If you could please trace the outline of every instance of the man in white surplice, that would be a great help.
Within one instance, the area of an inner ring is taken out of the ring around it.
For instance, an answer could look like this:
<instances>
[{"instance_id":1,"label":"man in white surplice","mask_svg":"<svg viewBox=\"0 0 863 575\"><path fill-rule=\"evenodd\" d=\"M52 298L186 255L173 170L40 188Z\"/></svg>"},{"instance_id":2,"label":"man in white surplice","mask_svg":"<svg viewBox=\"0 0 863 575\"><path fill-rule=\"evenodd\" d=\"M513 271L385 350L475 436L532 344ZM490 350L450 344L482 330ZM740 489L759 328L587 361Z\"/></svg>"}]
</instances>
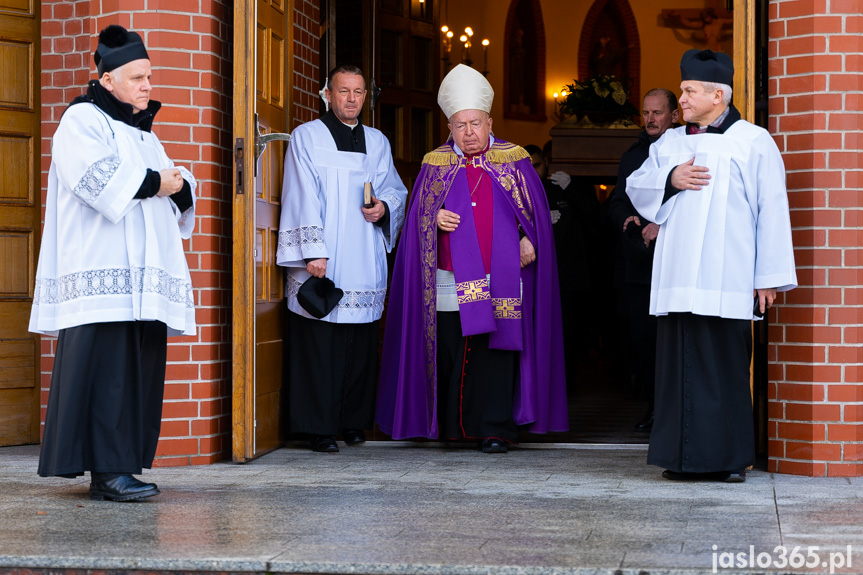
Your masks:
<instances>
[{"instance_id":1,"label":"man in white surplice","mask_svg":"<svg viewBox=\"0 0 863 575\"><path fill-rule=\"evenodd\" d=\"M63 114L53 139L45 211L45 221L29 330L58 336L38 472L42 476L72 477L91 472L90 497L97 500L132 501L159 494L157 486L132 477L152 465L159 439L168 335L195 335L196 329L192 284L182 241L191 237L194 225L196 180L187 169L175 166L151 128L161 103L150 99L151 64L140 35L115 24L102 29L94 58L100 79L89 82L87 93L76 98Z\"/></svg>"},{"instance_id":2,"label":"man in white surplice","mask_svg":"<svg viewBox=\"0 0 863 575\"><path fill-rule=\"evenodd\" d=\"M322 118L297 127L286 153L277 263L287 268L287 288L289 356L289 419L291 432L309 434L313 451L338 452L335 436L340 434L348 445L365 442L364 430L372 428L377 380L379 319L382 315L387 286L387 254L394 246L404 218L407 191L394 168L389 143L381 132L358 121L367 92L360 68L344 65L330 72L325 95L330 108ZM297 296L300 286L311 277L328 278L345 293L334 309L319 319L306 311ZM371 183L373 194L369 208L364 205L364 183Z\"/></svg>"},{"instance_id":3,"label":"man in white surplice","mask_svg":"<svg viewBox=\"0 0 863 575\"><path fill-rule=\"evenodd\" d=\"M627 178L626 190L636 210L647 219L660 225L653 265L650 312L658 317L655 413L647 463L666 468L662 475L670 480L706 476L728 482L744 482L745 468L754 463L754 436L749 381L751 346L751 321L771 308L777 293L797 287L784 166L779 150L768 132L742 119L730 100L734 65L727 54L689 49L681 59L681 107L686 126L667 131L652 147L643 166Z\"/></svg>"}]
</instances>

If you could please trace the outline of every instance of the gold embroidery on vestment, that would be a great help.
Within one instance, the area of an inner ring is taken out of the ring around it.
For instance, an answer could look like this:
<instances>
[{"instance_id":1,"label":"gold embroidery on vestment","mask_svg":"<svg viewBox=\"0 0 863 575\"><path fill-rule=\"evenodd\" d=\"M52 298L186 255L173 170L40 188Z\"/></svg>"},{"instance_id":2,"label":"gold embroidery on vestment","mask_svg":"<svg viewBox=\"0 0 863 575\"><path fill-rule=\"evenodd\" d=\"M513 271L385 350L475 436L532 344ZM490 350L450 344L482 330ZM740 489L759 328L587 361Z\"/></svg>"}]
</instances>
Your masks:
<instances>
[{"instance_id":1,"label":"gold embroidery on vestment","mask_svg":"<svg viewBox=\"0 0 863 575\"><path fill-rule=\"evenodd\" d=\"M492 298L492 303L494 310L494 319L522 319L521 304L521 298Z\"/></svg>"},{"instance_id":2,"label":"gold embroidery on vestment","mask_svg":"<svg viewBox=\"0 0 863 575\"><path fill-rule=\"evenodd\" d=\"M489 280L487 278L478 280L456 283L456 290L459 304L477 302L475 301L487 300L491 298L489 288Z\"/></svg>"},{"instance_id":3,"label":"gold embroidery on vestment","mask_svg":"<svg viewBox=\"0 0 863 575\"><path fill-rule=\"evenodd\" d=\"M444 201L446 194L459 167L459 158L449 146L444 146L427 154L424 160L425 177L420 181L419 214L420 229L418 230L421 255L421 268L423 292L425 335L425 349L427 392L429 396L429 405L432 406L435 386L436 362L436 279L437 257L437 237L436 216Z\"/></svg>"},{"instance_id":4,"label":"gold embroidery on vestment","mask_svg":"<svg viewBox=\"0 0 863 575\"><path fill-rule=\"evenodd\" d=\"M498 164L513 163L530 157L522 147L511 143L501 143L495 142L485 155L486 159L492 163Z\"/></svg>"}]
</instances>

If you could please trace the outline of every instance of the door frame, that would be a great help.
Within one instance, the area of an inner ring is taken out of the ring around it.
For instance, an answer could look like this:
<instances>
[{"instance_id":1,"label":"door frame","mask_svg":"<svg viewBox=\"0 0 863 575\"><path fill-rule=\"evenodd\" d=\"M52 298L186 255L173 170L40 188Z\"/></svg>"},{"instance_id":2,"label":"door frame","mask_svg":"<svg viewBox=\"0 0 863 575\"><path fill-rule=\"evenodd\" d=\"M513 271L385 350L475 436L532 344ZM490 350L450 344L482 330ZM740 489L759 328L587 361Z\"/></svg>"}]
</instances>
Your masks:
<instances>
[{"instance_id":1,"label":"door frame","mask_svg":"<svg viewBox=\"0 0 863 575\"><path fill-rule=\"evenodd\" d=\"M254 196L255 84L243 80L255 77L256 0L236 0L234 4L234 60L233 119L234 157L232 165L233 193L232 386L232 453L234 461L244 462L254 458L255 410L254 384L255 364L255 321ZM745 120L753 121L755 113L755 65L756 61L755 30L756 0L733 0L734 26L734 66L736 71L733 88L735 105ZM293 34L289 34L287 61L290 73L293 53ZM288 81L289 110L293 107L293 81ZM288 19L291 30L293 3L287 2ZM240 138L243 144L242 156L238 154ZM289 123L293 121L293 114L289 111ZM320 50L321 57L327 52Z\"/></svg>"},{"instance_id":2,"label":"door frame","mask_svg":"<svg viewBox=\"0 0 863 575\"><path fill-rule=\"evenodd\" d=\"M743 119L754 123L755 113L756 49L755 43L756 39L756 0L733 0L733 61L735 72L733 91L734 106L739 110Z\"/></svg>"},{"instance_id":3,"label":"door frame","mask_svg":"<svg viewBox=\"0 0 863 575\"><path fill-rule=\"evenodd\" d=\"M255 82L242 80L255 78L256 0L235 0L234 5L234 53L233 124L234 150L232 168L233 216L232 355L232 454L234 461L244 462L254 457L255 407L254 403L255 299L254 219L255 109Z\"/></svg>"}]
</instances>

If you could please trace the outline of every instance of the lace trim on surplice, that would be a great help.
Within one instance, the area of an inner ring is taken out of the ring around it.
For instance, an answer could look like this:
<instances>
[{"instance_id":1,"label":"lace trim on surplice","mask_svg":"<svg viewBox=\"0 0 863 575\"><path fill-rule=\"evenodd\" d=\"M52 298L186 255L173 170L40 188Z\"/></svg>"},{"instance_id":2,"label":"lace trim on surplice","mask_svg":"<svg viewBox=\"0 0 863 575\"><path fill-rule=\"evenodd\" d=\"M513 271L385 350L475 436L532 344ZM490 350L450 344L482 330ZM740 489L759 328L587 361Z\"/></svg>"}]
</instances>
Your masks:
<instances>
[{"instance_id":1,"label":"lace trim on surplice","mask_svg":"<svg viewBox=\"0 0 863 575\"><path fill-rule=\"evenodd\" d=\"M96 162L89 167L84 175L72 190L73 194L88 205L92 206L96 201L118 169L121 162L119 158L115 155L111 155Z\"/></svg>"},{"instance_id":2,"label":"lace trim on surplice","mask_svg":"<svg viewBox=\"0 0 863 575\"><path fill-rule=\"evenodd\" d=\"M294 228L279 232L278 250L291 249L308 245L322 245L325 243L324 236L324 229L320 226L300 226L302 227Z\"/></svg>"},{"instance_id":3,"label":"lace trim on surplice","mask_svg":"<svg viewBox=\"0 0 863 575\"><path fill-rule=\"evenodd\" d=\"M371 309L375 315L379 315L383 312L386 295L386 288L372 290L343 290L344 294L336 308L350 311ZM299 289L302 284L291 276L289 274L288 279L288 297L296 298Z\"/></svg>"},{"instance_id":4,"label":"lace trim on surplice","mask_svg":"<svg viewBox=\"0 0 863 575\"><path fill-rule=\"evenodd\" d=\"M194 308L192 285L186 279L172 277L162 269L137 267L130 270L117 268L81 271L56 278L43 278L35 280L34 305L56 305L83 298L107 295L125 295L155 293L174 303L182 304L187 308Z\"/></svg>"}]
</instances>

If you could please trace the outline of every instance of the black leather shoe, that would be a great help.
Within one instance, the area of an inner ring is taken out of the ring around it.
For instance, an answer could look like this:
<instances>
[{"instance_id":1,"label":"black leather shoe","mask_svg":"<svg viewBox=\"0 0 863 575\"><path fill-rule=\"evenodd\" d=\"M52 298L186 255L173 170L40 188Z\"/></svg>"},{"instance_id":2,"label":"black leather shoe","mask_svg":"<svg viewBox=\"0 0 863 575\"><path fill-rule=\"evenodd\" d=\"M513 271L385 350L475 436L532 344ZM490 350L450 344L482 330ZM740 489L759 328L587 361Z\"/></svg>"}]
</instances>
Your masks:
<instances>
[{"instance_id":1,"label":"black leather shoe","mask_svg":"<svg viewBox=\"0 0 863 575\"><path fill-rule=\"evenodd\" d=\"M364 443L366 440L366 438L363 430L348 430L343 433L343 440L347 445L352 446Z\"/></svg>"},{"instance_id":2,"label":"black leather shoe","mask_svg":"<svg viewBox=\"0 0 863 575\"><path fill-rule=\"evenodd\" d=\"M335 453L339 451L339 449L336 442L332 436L316 436L311 439L311 449L316 452Z\"/></svg>"},{"instance_id":3,"label":"black leather shoe","mask_svg":"<svg viewBox=\"0 0 863 575\"><path fill-rule=\"evenodd\" d=\"M130 475L120 475L104 481L97 480L91 483L90 490L90 499L95 500L108 500L120 502L134 501L153 496L158 495L160 492L155 483L146 483L142 482Z\"/></svg>"},{"instance_id":4,"label":"black leather shoe","mask_svg":"<svg viewBox=\"0 0 863 575\"><path fill-rule=\"evenodd\" d=\"M685 480L695 479L698 474L681 472L676 472L669 470L664 470L661 474L663 478L676 481Z\"/></svg>"},{"instance_id":5,"label":"black leather shoe","mask_svg":"<svg viewBox=\"0 0 863 575\"><path fill-rule=\"evenodd\" d=\"M496 438L485 438L480 443L480 450L484 453L508 453L508 445L503 441Z\"/></svg>"},{"instance_id":6,"label":"black leather shoe","mask_svg":"<svg viewBox=\"0 0 863 575\"><path fill-rule=\"evenodd\" d=\"M726 483L741 483L745 482L746 476L745 470L735 470L737 471L722 472L719 476L719 480Z\"/></svg>"},{"instance_id":7,"label":"black leather shoe","mask_svg":"<svg viewBox=\"0 0 863 575\"><path fill-rule=\"evenodd\" d=\"M654 421L654 413L651 409L645 416L642 420L634 426L635 431L650 432L652 428Z\"/></svg>"}]
</instances>

